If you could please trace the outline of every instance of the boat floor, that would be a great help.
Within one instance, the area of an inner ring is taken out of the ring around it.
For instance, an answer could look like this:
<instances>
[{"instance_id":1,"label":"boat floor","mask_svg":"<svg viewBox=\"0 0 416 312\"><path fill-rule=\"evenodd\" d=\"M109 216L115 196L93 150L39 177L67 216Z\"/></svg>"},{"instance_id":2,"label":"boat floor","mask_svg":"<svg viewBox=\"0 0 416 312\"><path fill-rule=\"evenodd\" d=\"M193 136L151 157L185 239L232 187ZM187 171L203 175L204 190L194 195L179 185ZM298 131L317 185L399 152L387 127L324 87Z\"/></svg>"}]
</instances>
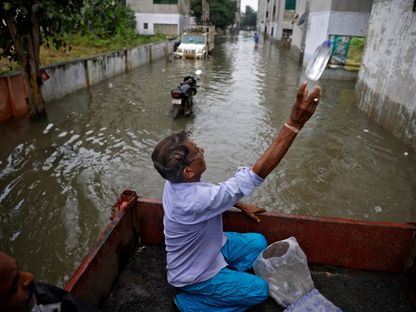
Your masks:
<instances>
[{"instance_id":1,"label":"boat floor","mask_svg":"<svg viewBox=\"0 0 416 312\"><path fill-rule=\"evenodd\" d=\"M344 311L364 312L373 311L416 311L414 298L407 290L406 282L399 274L367 271L328 266L310 264L309 267L316 289L329 300ZM155 312L178 312L173 302L174 295L178 292L175 288L169 285L166 280L166 255L163 246L141 246L136 251L134 256L130 257L125 269L120 275L108 297L101 307L104 312L150 311ZM270 296L263 304L252 307L249 311L253 312L284 311Z\"/></svg>"}]
</instances>

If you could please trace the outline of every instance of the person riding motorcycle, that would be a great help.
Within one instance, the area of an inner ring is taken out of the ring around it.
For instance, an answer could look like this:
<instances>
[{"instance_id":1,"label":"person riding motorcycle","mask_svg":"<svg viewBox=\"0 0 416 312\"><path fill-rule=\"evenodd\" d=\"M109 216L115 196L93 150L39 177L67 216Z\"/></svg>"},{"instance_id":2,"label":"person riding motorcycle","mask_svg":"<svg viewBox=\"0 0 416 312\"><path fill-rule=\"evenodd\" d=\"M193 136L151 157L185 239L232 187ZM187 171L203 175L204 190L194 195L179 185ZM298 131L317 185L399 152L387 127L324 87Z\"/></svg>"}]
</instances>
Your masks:
<instances>
[{"instance_id":1,"label":"person riding motorcycle","mask_svg":"<svg viewBox=\"0 0 416 312\"><path fill-rule=\"evenodd\" d=\"M187 100L185 100L184 105L184 114L189 116L190 112L190 107L192 104L192 96L196 94L197 93L196 82L195 78L191 76L185 76L183 80L183 81L179 87L179 90L183 92L184 94L188 96Z\"/></svg>"},{"instance_id":2,"label":"person riding motorcycle","mask_svg":"<svg viewBox=\"0 0 416 312\"><path fill-rule=\"evenodd\" d=\"M192 76L185 76L183 80L177 88L171 91L172 99L180 99L180 107L175 106L178 104L172 101L173 105L172 111L175 119L177 117L179 112L182 111L184 115L191 115L191 108L193 104L193 100L192 98L197 92L197 83L196 79Z\"/></svg>"}]
</instances>

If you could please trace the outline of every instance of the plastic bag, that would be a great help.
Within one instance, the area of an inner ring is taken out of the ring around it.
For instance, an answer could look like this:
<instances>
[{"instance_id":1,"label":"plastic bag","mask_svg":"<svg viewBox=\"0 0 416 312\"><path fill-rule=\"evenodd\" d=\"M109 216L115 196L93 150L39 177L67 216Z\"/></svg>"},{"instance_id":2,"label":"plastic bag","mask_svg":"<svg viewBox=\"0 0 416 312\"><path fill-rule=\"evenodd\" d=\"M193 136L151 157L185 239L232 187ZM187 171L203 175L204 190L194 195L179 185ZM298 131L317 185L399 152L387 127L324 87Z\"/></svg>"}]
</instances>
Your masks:
<instances>
[{"instance_id":1,"label":"plastic bag","mask_svg":"<svg viewBox=\"0 0 416 312\"><path fill-rule=\"evenodd\" d=\"M288 239L276 242L270 245L258 256L253 265L254 273L268 281L270 296L280 305L284 307L288 306L304 295L309 292L315 287L308 267L306 255L300 247L295 237L290 237Z\"/></svg>"},{"instance_id":2,"label":"plastic bag","mask_svg":"<svg viewBox=\"0 0 416 312\"><path fill-rule=\"evenodd\" d=\"M315 288L303 296L296 301L285 309L284 312L302 312L306 311L321 312L343 312L340 308L336 306L325 297Z\"/></svg>"}]
</instances>

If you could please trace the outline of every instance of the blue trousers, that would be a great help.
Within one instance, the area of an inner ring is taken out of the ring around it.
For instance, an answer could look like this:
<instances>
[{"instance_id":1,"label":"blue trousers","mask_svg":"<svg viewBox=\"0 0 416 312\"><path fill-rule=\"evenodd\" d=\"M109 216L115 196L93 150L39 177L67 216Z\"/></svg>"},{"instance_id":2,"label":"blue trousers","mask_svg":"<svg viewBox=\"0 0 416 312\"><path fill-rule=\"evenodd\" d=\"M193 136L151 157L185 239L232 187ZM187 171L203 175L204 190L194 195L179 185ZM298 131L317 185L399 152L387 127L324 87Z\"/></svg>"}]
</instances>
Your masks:
<instances>
[{"instance_id":1,"label":"blue trousers","mask_svg":"<svg viewBox=\"0 0 416 312\"><path fill-rule=\"evenodd\" d=\"M222 269L219 273L209 280L180 288L182 292L176 295L175 302L181 312L193 312L212 311L231 312L244 311L254 305L259 304L268 298L269 288L267 282L260 277L244 272L252 268L252 264L257 257L267 246L267 241L263 235L256 233L243 233L225 232L228 240L221 251L229 266Z\"/></svg>"}]
</instances>

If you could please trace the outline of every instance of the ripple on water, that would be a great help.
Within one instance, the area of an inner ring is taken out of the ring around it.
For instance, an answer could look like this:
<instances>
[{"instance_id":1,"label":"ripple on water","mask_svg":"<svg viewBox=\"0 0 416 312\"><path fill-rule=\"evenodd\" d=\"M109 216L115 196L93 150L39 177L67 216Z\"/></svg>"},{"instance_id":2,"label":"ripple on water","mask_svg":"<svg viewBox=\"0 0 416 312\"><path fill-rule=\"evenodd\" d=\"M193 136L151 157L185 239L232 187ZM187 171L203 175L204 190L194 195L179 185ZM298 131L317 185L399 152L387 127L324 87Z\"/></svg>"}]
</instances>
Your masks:
<instances>
[{"instance_id":1,"label":"ripple on water","mask_svg":"<svg viewBox=\"0 0 416 312\"><path fill-rule=\"evenodd\" d=\"M47 104L48 114L47 120L32 123L29 127L12 124L0 128L10 140L0 141L0 228L8 249L20 260L30 259L30 267L39 279L59 284L69 276L108 220L111 207L123 189L134 189L142 196L161 197L164 182L154 169L150 156L155 146L163 137L184 129L189 130L197 143L205 148L207 167L204 177L205 181L220 182L230 177L240 165L252 165L270 143L288 116L298 87L303 78L303 68L289 58L288 51L267 44L254 51L252 38L241 35L237 40L219 38L213 56L205 61L176 60L155 62L111 79L106 81ZM322 96L317 112L303 129L278 167L248 200L269 210L314 215L323 215L372 220L416 221L414 206L416 199L416 155L405 146L369 119L353 105L355 82L321 80ZM171 107L170 90L176 87L185 75L193 74L198 69L202 69L193 117L172 120L168 113Z\"/></svg>"}]
</instances>

